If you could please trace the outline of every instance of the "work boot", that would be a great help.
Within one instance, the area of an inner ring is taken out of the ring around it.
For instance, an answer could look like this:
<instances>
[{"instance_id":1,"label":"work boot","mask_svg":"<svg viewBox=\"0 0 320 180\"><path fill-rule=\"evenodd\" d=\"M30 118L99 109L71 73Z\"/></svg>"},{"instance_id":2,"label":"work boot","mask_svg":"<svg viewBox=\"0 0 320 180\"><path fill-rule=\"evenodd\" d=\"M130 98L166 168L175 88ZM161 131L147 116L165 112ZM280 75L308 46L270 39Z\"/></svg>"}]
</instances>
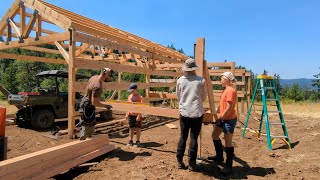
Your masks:
<instances>
[{"instance_id":1,"label":"work boot","mask_svg":"<svg viewBox=\"0 0 320 180\"><path fill-rule=\"evenodd\" d=\"M183 148L177 148L177 155L176 156L178 164L177 163L178 169L185 169L185 164L183 162L183 158L185 149Z\"/></svg>"},{"instance_id":2,"label":"work boot","mask_svg":"<svg viewBox=\"0 0 320 180\"><path fill-rule=\"evenodd\" d=\"M221 173L224 175L231 175L232 173L232 167L234 155L234 147L226 147L226 152L227 156L226 163Z\"/></svg>"},{"instance_id":3,"label":"work boot","mask_svg":"<svg viewBox=\"0 0 320 180\"><path fill-rule=\"evenodd\" d=\"M184 163L183 164L183 160L179 160L178 159L177 164L178 169L185 169L186 167Z\"/></svg>"},{"instance_id":4,"label":"work boot","mask_svg":"<svg viewBox=\"0 0 320 180\"><path fill-rule=\"evenodd\" d=\"M138 147L141 147L141 145L140 141L136 141L135 145Z\"/></svg>"},{"instance_id":5,"label":"work boot","mask_svg":"<svg viewBox=\"0 0 320 180\"><path fill-rule=\"evenodd\" d=\"M127 145L128 146L133 146L134 145L133 140L132 141L131 139Z\"/></svg>"},{"instance_id":6,"label":"work boot","mask_svg":"<svg viewBox=\"0 0 320 180\"><path fill-rule=\"evenodd\" d=\"M215 146L216 156L210 156L209 155L208 160L213 161L219 164L223 163L224 160L223 155L223 147L220 139L216 140L213 140L214 148Z\"/></svg>"},{"instance_id":7,"label":"work boot","mask_svg":"<svg viewBox=\"0 0 320 180\"><path fill-rule=\"evenodd\" d=\"M188 165L188 169L191 171L198 172L199 170L199 168L197 164L196 165L196 160L197 152L198 151L194 150L189 149L188 156L189 156L188 160L189 159Z\"/></svg>"}]
</instances>

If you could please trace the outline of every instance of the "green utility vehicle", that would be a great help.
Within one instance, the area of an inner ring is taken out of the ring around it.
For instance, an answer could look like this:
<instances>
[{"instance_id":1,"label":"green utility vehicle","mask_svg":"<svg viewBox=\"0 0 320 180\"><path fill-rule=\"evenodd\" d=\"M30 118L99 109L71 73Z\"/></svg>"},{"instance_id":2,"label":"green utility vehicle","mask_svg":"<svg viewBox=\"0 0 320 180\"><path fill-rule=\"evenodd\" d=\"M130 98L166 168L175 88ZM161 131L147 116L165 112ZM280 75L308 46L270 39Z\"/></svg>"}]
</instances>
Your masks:
<instances>
[{"instance_id":1,"label":"green utility vehicle","mask_svg":"<svg viewBox=\"0 0 320 180\"><path fill-rule=\"evenodd\" d=\"M14 105L19 109L16 114L15 118L15 122L18 126L23 127L30 126L35 129L46 129L52 126L55 120L55 119L66 118L68 115L68 92L63 92L59 90L59 82L64 81L68 78L68 72L59 70L42 71L36 75L37 83L37 92L21 92L16 95L10 94L8 97L9 104ZM99 112L101 121L109 121L112 117L112 110L107 110L105 111ZM75 105L75 110L78 111L80 102L83 96L78 92L76 92ZM45 80L51 78L50 82L54 82L54 85L47 87L42 87L44 83L41 83ZM80 74L76 74L76 79L89 79L90 77Z\"/></svg>"}]
</instances>

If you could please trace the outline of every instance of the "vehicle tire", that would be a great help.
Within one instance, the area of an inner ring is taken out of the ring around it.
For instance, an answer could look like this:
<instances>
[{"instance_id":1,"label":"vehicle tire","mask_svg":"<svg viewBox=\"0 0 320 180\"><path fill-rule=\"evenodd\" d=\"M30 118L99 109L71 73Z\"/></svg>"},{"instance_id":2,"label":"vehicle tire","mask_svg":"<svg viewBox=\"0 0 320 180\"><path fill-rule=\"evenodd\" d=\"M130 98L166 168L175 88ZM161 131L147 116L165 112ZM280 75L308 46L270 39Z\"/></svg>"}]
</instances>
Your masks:
<instances>
[{"instance_id":1,"label":"vehicle tire","mask_svg":"<svg viewBox=\"0 0 320 180\"><path fill-rule=\"evenodd\" d=\"M25 116L25 110L23 109L24 110L20 110L16 113L14 121L17 125L18 127L23 128L30 128L30 121L26 121Z\"/></svg>"},{"instance_id":2,"label":"vehicle tire","mask_svg":"<svg viewBox=\"0 0 320 180\"><path fill-rule=\"evenodd\" d=\"M38 130L43 129L47 129L53 125L55 117L52 111L48 109L35 109L32 117L31 124L33 128Z\"/></svg>"},{"instance_id":3,"label":"vehicle tire","mask_svg":"<svg viewBox=\"0 0 320 180\"><path fill-rule=\"evenodd\" d=\"M103 121L108 121L112 119L112 110L107 110L109 111L104 111L99 113L100 115L100 120Z\"/></svg>"}]
</instances>

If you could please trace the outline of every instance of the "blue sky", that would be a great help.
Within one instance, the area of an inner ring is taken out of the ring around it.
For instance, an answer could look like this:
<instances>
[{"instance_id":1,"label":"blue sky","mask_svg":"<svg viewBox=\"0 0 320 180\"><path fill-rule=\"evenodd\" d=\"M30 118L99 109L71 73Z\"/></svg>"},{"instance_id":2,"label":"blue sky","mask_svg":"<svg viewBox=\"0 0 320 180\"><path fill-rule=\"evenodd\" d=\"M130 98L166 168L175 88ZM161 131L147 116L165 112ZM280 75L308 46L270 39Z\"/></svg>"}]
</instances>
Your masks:
<instances>
[{"instance_id":1,"label":"blue sky","mask_svg":"<svg viewBox=\"0 0 320 180\"><path fill-rule=\"evenodd\" d=\"M150 0L123 0L119 1L89 0L45 0L48 2L98 21L118 28L166 46L172 44L177 48L182 48L188 56L193 54L193 45L200 36L206 39L205 59L211 62L234 61L238 65L243 66L258 74L262 73L264 69L268 71L269 75L280 74L281 79L300 78L311 78L320 71L320 10L320 1L316 0L200 0L196 1L192 0L177 1L171 0L154 1ZM2 17L14 0L0 0L0 16Z\"/></svg>"}]
</instances>

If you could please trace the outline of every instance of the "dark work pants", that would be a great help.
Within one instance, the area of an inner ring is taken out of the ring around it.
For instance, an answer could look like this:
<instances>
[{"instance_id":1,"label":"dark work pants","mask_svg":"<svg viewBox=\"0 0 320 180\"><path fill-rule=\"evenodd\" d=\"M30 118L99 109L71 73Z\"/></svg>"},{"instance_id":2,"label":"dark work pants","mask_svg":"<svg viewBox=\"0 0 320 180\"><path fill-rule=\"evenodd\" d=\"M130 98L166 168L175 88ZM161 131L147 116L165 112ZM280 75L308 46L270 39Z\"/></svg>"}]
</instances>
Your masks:
<instances>
[{"instance_id":1,"label":"dark work pants","mask_svg":"<svg viewBox=\"0 0 320 180\"><path fill-rule=\"evenodd\" d=\"M186 142L188 138L189 132L190 130L190 139L189 150L188 155L189 153L189 158L194 159L196 158L198 146L198 138L201 128L202 124L203 116L196 118L190 118L180 115L180 127L181 131L180 138L178 143L177 154L177 160L181 162L185 151L186 146Z\"/></svg>"}]
</instances>

